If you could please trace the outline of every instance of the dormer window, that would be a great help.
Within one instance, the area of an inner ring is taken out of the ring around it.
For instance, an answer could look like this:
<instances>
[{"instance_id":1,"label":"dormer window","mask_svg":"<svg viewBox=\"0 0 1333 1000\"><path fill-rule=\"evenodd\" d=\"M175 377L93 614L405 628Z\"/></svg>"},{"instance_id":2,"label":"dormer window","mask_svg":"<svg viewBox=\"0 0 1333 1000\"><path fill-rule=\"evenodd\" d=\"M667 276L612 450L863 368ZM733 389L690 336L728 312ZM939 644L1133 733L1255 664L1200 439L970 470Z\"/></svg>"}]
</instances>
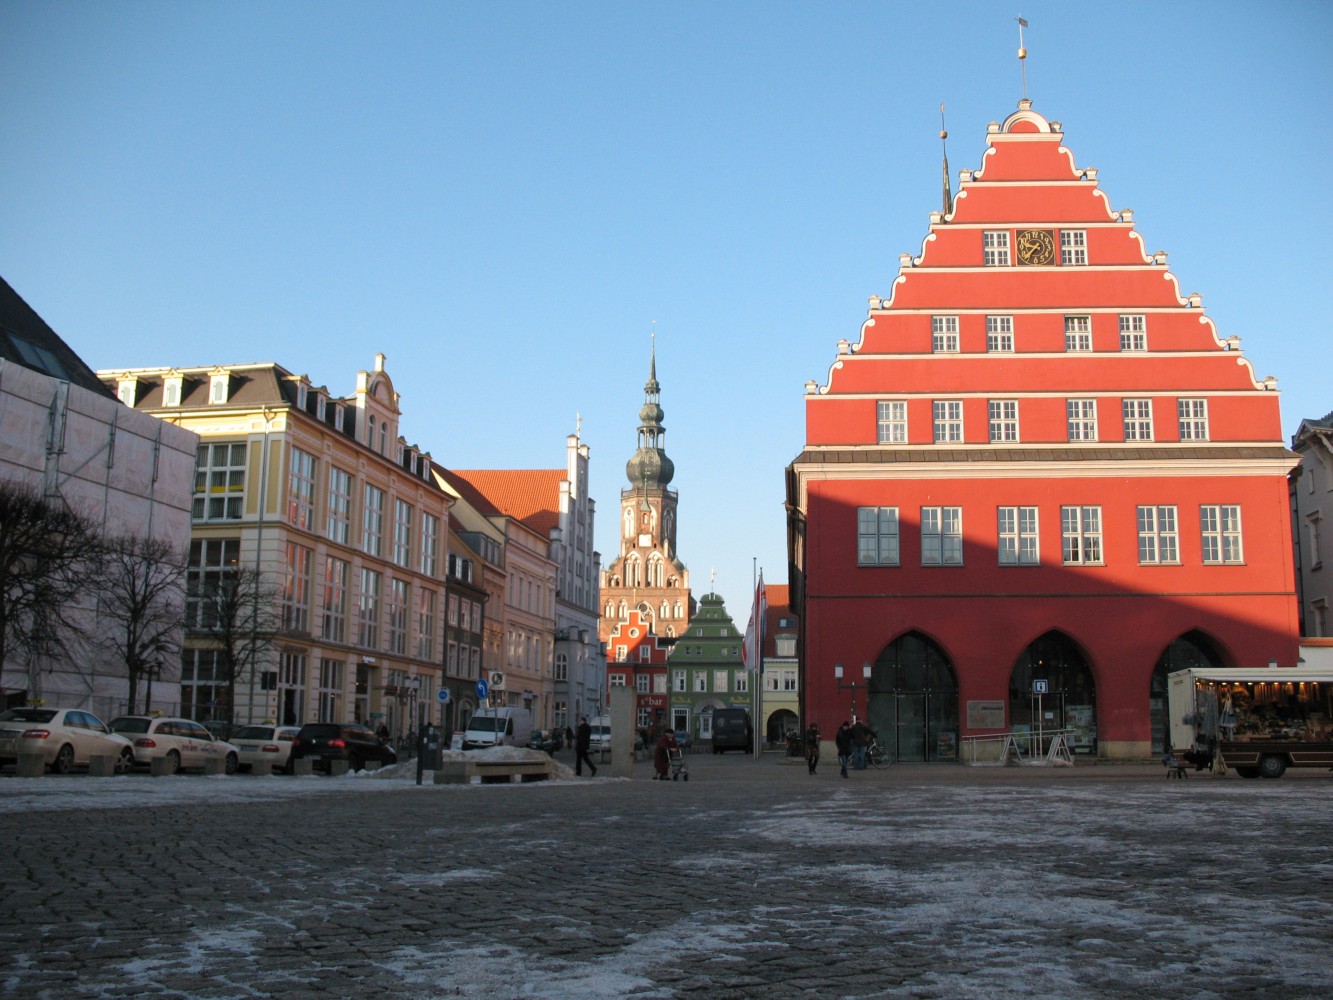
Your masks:
<instances>
[{"instance_id":1,"label":"dormer window","mask_svg":"<svg viewBox=\"0 0 1333 1000\"><path fill-rule=\"evenodd\" d=\"M229 401L230 376L226 374L211 375L209 400L211 404L223 404Z\"/></svg>"},{"instance_id":2,"label":"dormer window","mask_svg":"<svg viewBox=\"0 0 1333 1000\"><path fill-rule=\"evenodd\" d=\"M125 405L132 408L136 405L138 389L138 382L137 378L126 378L119 380L118 386L118 398Z\"/></svg>"},{"instance_id":3,"label":"dormer window","mask_svg":"<svg viewBox=\"0 0 1333 1000\"><path fill-rule=\"evenodd\" d=\"M335 404L334 411L334 425L336 430L340 432L344 431L345 423L345 408L340 404Z\"/></svg>"},{"instance_id":4,"label":"dormer window","mask_svg":"<svg viewBox=\"0 0 1333 1000\"><path fill-rule=\"evenodd\" d=\"M373 449L375 441L376 422L376 418L374 414L370 414L368 418L368 424L367 446Z\"/></svg>"},{"instance_id":5,"label":"dormer window","mask_svg":"<svg viewBox=\"0 0 1333 1000\"><path fill-rule=\"evenodd\" d=\"M296 404L297 408L304 411L308 405L308 385L303 381L298 381L296 392Z\"/></svg>"},{"instance_id":6,"label":"dormer window","mask_svg":"<svg viewBox=\"0 0 1333 1000\"><path fill-rule=\"evenodd\" d=\"M321 392L316 392L316 415L318 420L322 422L326 421L327 405L327 400L325 395Z\"/></svg>"},{"instance_id":7,"label":"dormer window","mask_svg":"<svg viewBox=\"0 0 1333 1000\"><path fill-rule=\"evenodd\" d=\"M169 376L164 381L163 401L165 406L178 407L181 403L183 380L181 376Z\"/></svg>"}]
</instances>

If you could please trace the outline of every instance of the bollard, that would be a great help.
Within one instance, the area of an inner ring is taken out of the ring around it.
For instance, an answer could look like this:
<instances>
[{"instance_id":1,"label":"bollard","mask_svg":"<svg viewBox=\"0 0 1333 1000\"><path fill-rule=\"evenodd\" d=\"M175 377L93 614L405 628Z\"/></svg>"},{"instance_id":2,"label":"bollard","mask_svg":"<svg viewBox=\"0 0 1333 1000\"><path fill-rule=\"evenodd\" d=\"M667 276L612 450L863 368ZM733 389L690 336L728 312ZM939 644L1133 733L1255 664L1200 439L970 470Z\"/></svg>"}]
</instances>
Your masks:
<instances>
[{"instance_id":1,"label":"bollard","mask_svg":"<svg viewBox=\"0 0 1333 1000\"><path fill-rule=\"evenodd\" d=\"M310 776L313 772L313 758L300 758L291 762L292 772L294 776Z\"/></svg>"},{"instance_id":2,"label":"bollard","mask_svg":"<svg viewBox=\"0 0 1333 1000\"><path fill-rule=\"evenodd\" d=\"M329 772L331 776L341 776L347 774L349 767L348 761L344 760L335 760L329 762Z\"/></svg>"},{"instance_id":3,"label":"bollard","mask_svg":"<svg viewBox=\"0 0 1333 1000\"><path fill-rule=\"evenodd\" d=\"M160 776L166 776L172 774L169 761L171 759L164 755L150 759L150 775L155 777Z\"/></svg>"},{"instance_id":4,"label":"bollard","mask_svg":"<svg viewBox=\"0 0 1333 1000\"><path fill-rule=\"evenodd\" d=\"M272 762L268 760L263 760L250 764L250 773L255 776L269 776L272 772Z\"/></svg>"},{"instance_id":5,"label":"bollard","mask_svg":"<svg viewBox=\"0 0 1333 1000\"><path fill-rule=\"evenodd\" d=\"M210 757L205 760L204 773L207 775L220 775L225 773L225 759L216 757Z\"/></svg>"},{"instance_id":6,"label":"bollard","mask_svg":"<svg viewBox=\"0 0 1333 1000\"><path fill-rule=\"evenodd\" d=\"M16 775L20 777L42 777L45 771L44 754L20 751L17 758L17 766Z\"/></svg>"},{"instance_id":7,"label":"bollard","mask_svg":"<svg viewBox=\"0 0 1333 1000\"><path fill-rule=\"evenodd\" d=\"M99 755L90 755L89 771L90 776L107 777L114 775L116 758L110 755Z\"/></svg>"}]
</instances>

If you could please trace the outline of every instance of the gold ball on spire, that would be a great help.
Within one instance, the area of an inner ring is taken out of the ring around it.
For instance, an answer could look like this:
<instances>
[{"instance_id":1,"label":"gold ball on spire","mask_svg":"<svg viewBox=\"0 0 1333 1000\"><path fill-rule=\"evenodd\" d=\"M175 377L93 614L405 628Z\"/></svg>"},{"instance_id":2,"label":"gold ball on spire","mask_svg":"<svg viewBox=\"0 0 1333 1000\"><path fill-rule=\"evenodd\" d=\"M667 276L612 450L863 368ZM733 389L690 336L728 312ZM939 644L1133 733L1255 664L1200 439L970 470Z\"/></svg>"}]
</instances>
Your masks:
<instances>
[{"instance_id":1,"label":"gold ball on spire","mask_svg":"<svg viewBox=\"0 0 1333 1000\"><path fill-rule=\"evenodd\" d=\"M941 130L938 136L943 140L947 139L948 134L947 131Z\"/></svg>"},{"instance_id":2,"label":"gold ball on spire","mask_svg":"<svg viewBox=\"0 0 1333 1000\"><path fill-rule=\"evenodd\" d=\"M1018 58L1023 61L1026 57L1027 53L1025 48L1018 48Z\"/></svg>"}]
</instances>

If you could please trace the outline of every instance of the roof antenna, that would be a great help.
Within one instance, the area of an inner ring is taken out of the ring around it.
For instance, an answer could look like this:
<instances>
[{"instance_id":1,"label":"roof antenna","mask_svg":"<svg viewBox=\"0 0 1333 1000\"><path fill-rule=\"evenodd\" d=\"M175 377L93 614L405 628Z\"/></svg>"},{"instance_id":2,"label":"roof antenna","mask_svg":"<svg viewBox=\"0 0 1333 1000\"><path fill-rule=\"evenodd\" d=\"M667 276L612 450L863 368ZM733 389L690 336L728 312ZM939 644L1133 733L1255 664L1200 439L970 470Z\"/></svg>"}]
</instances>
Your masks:
<instances>
[{"instance_id":1,"label":"roof antenna","mask_svg":"<svg viewBox=\"0 0 1333 1000\"><path fill-rule=\"evenodd\" d=\"M1025 62L1027 54L1024 44L1023 33L1023 29L1029 26L1029 22L1019 15L1016 19L1019 27L1019 46L1017 54L1020 62L1022 85L1022 97L1024 101L1028 100L1027 95Z\"/></svg>"},{"instance_id":2,"label":"roof antenna","mask_svg":"<svg viewBox=\"0 0 1333 1000\"><path fill-rule=\"evenodd\" d=\"M945 215L950 214L952 209L952 196L950 182L950 174L947 156L947 133L944 119L945 105L942 101L940 105L941 125L939 136L942 142L943 158L943 211Z\"/></svg>"}]
</instances>

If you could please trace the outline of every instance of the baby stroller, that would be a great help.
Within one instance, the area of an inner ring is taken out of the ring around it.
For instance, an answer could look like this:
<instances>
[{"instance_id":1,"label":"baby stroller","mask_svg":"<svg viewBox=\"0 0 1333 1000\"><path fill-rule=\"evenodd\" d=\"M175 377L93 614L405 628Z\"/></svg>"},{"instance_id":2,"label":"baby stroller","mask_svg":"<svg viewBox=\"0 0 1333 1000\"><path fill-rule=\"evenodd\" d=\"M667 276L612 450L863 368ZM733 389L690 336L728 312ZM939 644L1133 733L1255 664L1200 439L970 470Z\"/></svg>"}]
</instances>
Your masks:
<instances>
[{"instance_id":1,"label":"baby stroller","mask_svg":"<svg viewBox=\"0 0 1333 1000\"><path fill-rule=\"evenodd\" d=\"M689 777L683 749L678 746L667 748L668 763L670 776L673 781L682 779L688 781Z\"/></svg>"}]
</instances>

